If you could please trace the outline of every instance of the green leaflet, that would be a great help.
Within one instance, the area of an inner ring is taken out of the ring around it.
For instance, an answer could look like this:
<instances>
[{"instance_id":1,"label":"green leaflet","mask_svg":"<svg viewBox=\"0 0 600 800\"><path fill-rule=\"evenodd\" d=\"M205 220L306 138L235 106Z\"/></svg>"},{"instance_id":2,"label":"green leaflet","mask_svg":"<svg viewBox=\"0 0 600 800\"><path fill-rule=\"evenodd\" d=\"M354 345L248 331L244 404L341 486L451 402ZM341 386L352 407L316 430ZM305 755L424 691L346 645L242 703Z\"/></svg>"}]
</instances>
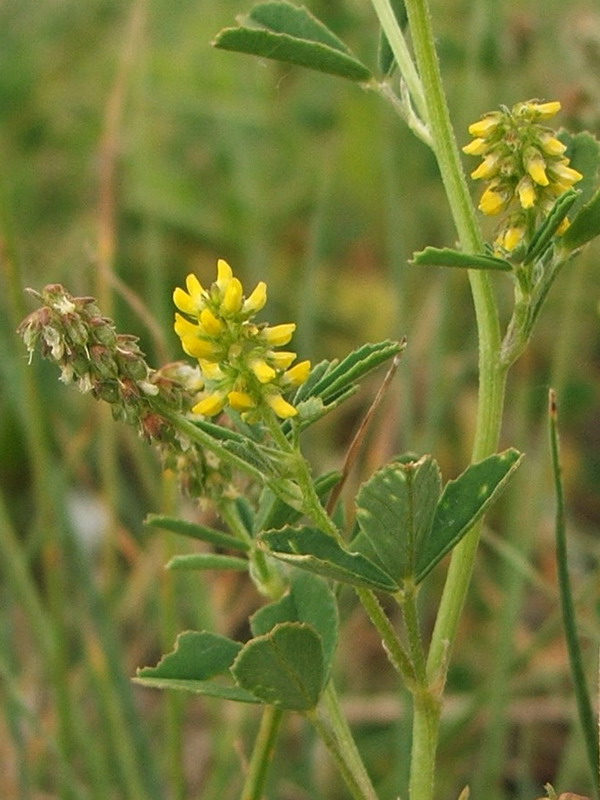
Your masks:
<instances>
[{"instance_id":1,"label":"green leaflet","mask_svg":"<svg viewBox=\"0 0 600 800\"><path fill-rule=\"evenodd\" d=\"M232 667L232 672L239 686L254 695L264 703L291 710L308 711L317 705L325 683L323 649L320 638L310 624L285 622L277 624L268 634L256 637L246 644L237 657Z\"/></svg>"},{"instance_id":2,"label":"green leaflet","mask_svg":"<svg viewBox=\"0 0 600 800\"><path fill-rule=\"evenodd\" d=\"M272 555L295 566L314 572L325 577L356 586L393 593L400 588L395 581L363 554L347 551L330 536L316 528L304 527L295 528L287 526L280 530L265 532L258 539Z\"/></svg>"},{"instance_id":3,"label":"green leaflet","mask_svg":"<svg viewBox=\"0 0 600 800\"><path fill-rule=\"evenodd\" d=\"M496 454L468 467L458 478L447 483L438 504L429 536L424 539L417 559L416 578L417 582L421 582L433 568L460 540L484 513L504 488L521 461L522 456L516 449L509 449L500 454Z\"/></svg>"},{"instance_id":4,"label":"green leaflet","mask_svg":"<svg viewBox=\"0 0 600 800\"><path fill-rule=\"evenodd\" d=\"M487 269L501 271L512 271L512 266L508 261L493 256L481 254L471 254L449 248L438 248L428 246L423 250L413 254L412 263L419 265L449 267L455 267L471 269Z\"/></svg>"},{"instance_id":5,"label":"green leaflet","mask_svg":"<svg viewBox=\"0 0 600 800\"><path fill-rule=\"evenodd\" d=\"M213 41L214 46L221 49L245 53L306 67L359 82L369 81L372 76L370 70L356 58L342 41L303 7L297 7L285 2L268 2L257 5L250 13L248 22L262 27L247 25L222 30Z\"/></svg>"},{"instance_id":6,"label":"green leaflet","mask_svg":"<svg viewBox=\"0 0 600 800\"><path fill-rule=\"evenodd\" d=\"M438 466L431 456L425 456L418 460L405 463L391 463L376 472L362 487L357 497L357 520L361 530L368 540L371 549L376 555L378 564L382 566L398 585L405 579L415 575L417 558L423 547L424 542L429 535L441 490L441 478Z\"/></svg>"}]
</instances>

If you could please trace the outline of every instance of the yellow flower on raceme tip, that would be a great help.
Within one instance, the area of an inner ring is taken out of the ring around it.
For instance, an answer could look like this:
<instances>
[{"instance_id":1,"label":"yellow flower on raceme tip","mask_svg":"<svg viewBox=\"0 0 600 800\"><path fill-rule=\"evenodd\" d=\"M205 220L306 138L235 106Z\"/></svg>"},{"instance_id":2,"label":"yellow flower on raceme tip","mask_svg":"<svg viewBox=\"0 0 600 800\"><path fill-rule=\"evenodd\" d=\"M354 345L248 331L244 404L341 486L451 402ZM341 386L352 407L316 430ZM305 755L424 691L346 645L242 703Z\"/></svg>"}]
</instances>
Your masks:
<instances>
[{"instance_id":1,"label":"yellow flower on raceme tip","mask_svg":"<svg viewBox=\"0 0 600 800\"><path fill-rule=\"evenodd\" d=\"M243 288L241 283L237 278L233 277L227 284L224 293L221 308L226 314L234 314L242 309L243 297Z\"/></svg>"},{"instance_id":2,"label":"yellow flower on raceme tip","mask_svg":"<svg viewBox=\"0 0 600 800\"><path fill-rule=\"evenodd\" d=\"M479 209L486 215L507 215L499 224L494 242L495 252L502 257L516 250L524 239L533 236L543 220L550 212L557 198L573 187L583 176L569 165L569 159L564 155L568 148L543 123L557 114L561 107L558 101L543 102L531 99L486 115L468 127L474 139L462 148L467 155L482 156L482 162L471 173L471 178L487 182L479 202ZM528 215L524 229L521 221L516 226L510 221L524 211Z\"/></svg>"},{"instance_id":3,"label":"yellow flower on raceme tip","mask_svg":"<svg viewBox=\"0 0 600 800\"><path fill-rule=\"evenodd\" d=\"M179 337L185 352L198 360L202 391L192 409L193 414L216 416L228 407L240 413L253 423L259 421L262 414L273 412L283 420L297 415L294 405L283 396L307 380L310 372L310 362L303 362L290 369L296 358L296 352L276 350L289 343L296 328L295 323L285 323L273 326L255 321L254 316L265 307L267 296L267 285L260 280L249 296L245 298L243 286L226 261L219 258L217 265L217 279L205 289L195 275L188 275L185 282L186 290L179 288L174 291L173 298L178 311L175 316L174 330Z\"/></svg>"}]
</instances>

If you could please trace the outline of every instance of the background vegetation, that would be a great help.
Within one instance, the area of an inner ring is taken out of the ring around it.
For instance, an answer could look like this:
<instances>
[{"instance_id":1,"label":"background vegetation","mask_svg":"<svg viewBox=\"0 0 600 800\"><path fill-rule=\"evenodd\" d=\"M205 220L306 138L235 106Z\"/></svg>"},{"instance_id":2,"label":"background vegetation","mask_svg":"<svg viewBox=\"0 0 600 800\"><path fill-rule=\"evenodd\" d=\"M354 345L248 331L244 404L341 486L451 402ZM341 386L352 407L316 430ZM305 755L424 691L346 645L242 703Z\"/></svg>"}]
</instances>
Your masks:
<instances>
[{"instance_id":1,"label":"background vegetation","mask_svg":"<svg viewBox=\"0 0 600 800\"><path fill-rule=\"evenodd\" d=\"M256 710L149 692L129 683L136 666L154 663L182 628L206 628L243 639L247 616L260 602L252 587L231 576L164 572L164 561L191 544L142 526L147 512L181 512L192 518L211 513L180 498L172 475L162 475L153 453L93 402L58 383L56 371L36 360L30 367L14 329L30 307L22 289L62 281L72 293L96 296L121 329L139 335L151 364L180 357L172 325L171 292L191 270L210 282L217 256L227 258L247 287L264 278L270 289L271 322L297 320L296 348L302 358L338 357L363 341L407 336L409 345L396 381L372 430L356 482L397 452L434 452L448 479L467 464L474 421L477 353L466 276L408 265L412 252L427 245L453 245L454 235L433 158L378 99L343 81L211 49L210 38L250 7L245 0L131 0L6 0L0 6L0 268L0 576L0 796L8 798L237 798L240 771L257 724ZM476 798L535 798L549 780L560 790L589 791L559 620L553 550L553 510L545 410L549 385L558 388L568 498L571 559L588 667L593 678L599 641L600 404L599 255L597 244L559 277L530 348L511 376L503 446L514 445L528 454L519 476L488 523L450 680L440 755L440 797L454 798L468 781ZM564 127L600 134L600 11L593 1L439 0L432 5L455 128L466 143L466 124L491 108L529 98L560 99ZM384 653L349 593L343 606L346 633L338 659L339 685L380 796L391 800L408 764L407 705L394 691ZM290 718L276 758L269 797L280 800L345 797L332 767L300 720ZM314 0L309 8L351 44L366 63L375 64L376 21L363 0ZM381 375L306 443L318 470L338 465ZM424 616L433 618L443 570L421 599ZM502 292L504 275L493 276Z\"/></svg>"}]
</instances>

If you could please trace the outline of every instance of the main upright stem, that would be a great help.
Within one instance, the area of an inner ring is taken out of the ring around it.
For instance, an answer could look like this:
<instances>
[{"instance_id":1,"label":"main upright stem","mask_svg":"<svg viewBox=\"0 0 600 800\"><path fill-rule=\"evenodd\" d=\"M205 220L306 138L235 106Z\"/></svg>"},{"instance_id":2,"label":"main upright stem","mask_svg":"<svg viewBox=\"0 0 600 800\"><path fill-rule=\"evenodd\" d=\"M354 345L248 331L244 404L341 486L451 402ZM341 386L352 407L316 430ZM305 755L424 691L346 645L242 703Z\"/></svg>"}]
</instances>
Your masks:
<instances>
[{"instance_id":1,"label":"main upright stem","mask_svg":"<svg viewBox=\"0 0 600 800\"><path fill-rule=\"evenodd\" d=\"M480 254L485 249L461 164L441 77L427 0L405 0L414 52L426 108L426 120L462 251ZM433 797L433 782L426 777L422 782L417 773L433 775L439 724L439 707L429 701L442 694L450 654L470 581L481 528L480 524L474 527L454 550L430 645L427 662L430 697L415 703L411 784L411 797L415 800L428 800ZM477 461L494 452L497 448L503 412L506 370L500 363L501 334L497 306L488 275L485 271L470 270L469 274L479 338L479 385L478 408L472 460ZM390 0L371 0L392 48L398 33L395 20L390 18Z\"/></svg>"}]
</instances>

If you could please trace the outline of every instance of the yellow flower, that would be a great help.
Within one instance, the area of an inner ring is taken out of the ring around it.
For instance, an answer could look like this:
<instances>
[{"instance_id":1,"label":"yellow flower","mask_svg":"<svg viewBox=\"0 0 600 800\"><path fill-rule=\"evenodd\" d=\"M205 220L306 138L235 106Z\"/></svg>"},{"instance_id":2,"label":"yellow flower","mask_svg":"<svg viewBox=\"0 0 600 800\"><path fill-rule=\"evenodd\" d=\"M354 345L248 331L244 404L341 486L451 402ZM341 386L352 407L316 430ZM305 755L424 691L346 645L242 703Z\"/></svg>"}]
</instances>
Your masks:
<instances>
[{"instance_id":1,"label":"yellow flower","mask_svg":"<svg viewBox=\"0 0 600 800\"><path fill-rule=\"evenodd\" d=\"M206 339L195 336L182 336L181 339L183 350L189 355L198 359L209 359L217 354L218 349L214 343Z\"/></svg>"},{"instance_id":2,"label":"yellow flower","mask_svg":"<svg viewBox=\"0 0 600 800\"><path fill-rule=\"evenodd\" d=\"M487 215L495 215L503 211L507 204L507 200L506 195L502 192L497 191L495 186L491 185L484 192L480 200L479 209Z\"/></svg>"},{"instance_id":3,"label":"yellow flower","mask_svg":"<svg viewBox=\"0 0 600 800\"><path fill-rule=\"evenodd\" d=\"M524 154L524 160L527 172L535 182L537 184L541 186L547 186L549 182L546 172L546 163L540 153L535 148L531 148Z\"/></svg>"},{"instance_id":4,"label":"yellow flower","mask_svg":"<svg viewBox=\"0 0 600 800\"><path fill-rule=\"evenodd\" d=\"M227 284L224 293L223 299L221 305L221 309L227 314L236 314L242 308L243 296L243 288L239 279L232 277Z\"/></svg>"},{"instance_id":5,"label":"yellow flower","mask_svg":"<svg viewBox=\"0 0 600 800\"><path fill-rule=\"evenodd\" d=\"M203 308L199 316L200 322L206 332L212 336L216 336L224 330L225 326L224 322L216 317L209 308Z\"/></svg>"},{"instance_id":6,"label":"yellow flower","mask_svg":"<svg viewBox=\"0 0 600 800\"><path fill-rule=\"evenodd\" d=\"M297 409L283 398L280 394L272 394L267 396L267 402L277 416L283 419L290 418L298 414Z\"/></svg>"},{"instance_id":7,"label":"yellow flower","mask_svg":"<svg viewBox=\"0 0 600 800\"><path fill-rule=\"evenodd\" d=\"M224 259L218 259L217 266L217 278L216 283L221 292L225 292L228 284L231 280L233 276L233 272L229 264Z\"/></svg>"},{"instance_id":8,"label":"yellow flower","mask_svg":"<svg viewBox=\"0 0 600 800\"><path fill-rule=\"evenodd\" d=\"M547 154L553 156L561 156L567 149L566 145L552 135L552 134L544 132L540 134L540 143L543 151Z\"/></svg>"},{"instance_id":9,"label":"yellow flower","mask_svg":"<svg viewBox=\"0 0 600 800\"><path fill-rule=\"evenodd\" d=\"M270 351L268 359L270 363L272 363L275 368L279 370L286 370L293 362L296 358L296 353L289 351Z\"/></svg>"},{"instance_id":10,"label":"yellow flower","mask_svg":"<svg viewBox=\"0 0 600 800\"><path fill-rule=\"evenodd\" d=\"M253 408L257 405L251 395L247 392L234 390L228 393L227 398L230 405L234 410L241 412L247 411Z\"/></svg>"},{"instance_id":11,"label":"yellow flower","mask_svg":"<svg viewBox=\"0 0 600 800\"><path fill-rule=\"evenodd\" d=\"M285 372L283 377L286 383L292 386L299 386L305 382L308 378L310 373L311 365L310 361L306 360L301 362L300 362L290 369Z\"/></svg>"},{"instance_id":12,"label":"yellow flower","mask_svg":"<svg viewBox=\"0 0 600 800\"><path fill-rule=\"evenodd\" d=\"M494 177L499 171L499 166L500 158L498 154L492 153L486 157L482 163L471 173L471 178L476 179L488 179Z\"/></svg>"},{"instance_id":13,"label":"yellow flower","mask_svg":"<svg viewBox=\"0 0 600 800\"><path fill-rule=\"evenodd\" d=\"M488 152L490 145L482 138L476 138L471 142L461 148L465 154L472 155L483 155Z\"/></svg>"},{"instance_id":14,"label":"yellow flower","mask_svg":"<svg viewBox=\"0 0 600 800\"><path fill-rule=\"evenodd\" d=\"M573 184L579 182L584 176L576 170L568 166L568 159L565 159L560 162L550 165L549 169L553 177L557 179L559 183L566 185L570 188Z\"/></svg>"},{"instance_id":15,"label":"yellow flower","mask_svg":"<svg viewBox=\"0 0 600 800\"><path fill-rule=\"evenodd\" d=\"M532 102L528 103L529 107L533 110L538 119L549 119L555 116L561 109L561 103L557 101L542 103L543 104Z\"/></svg>"},{"instance_id":16,"label":"yellow flower","mask_svg":"<svg viewBox=\"0 0 600 800\"><path fill-rule=\"evenodd\" d=\"M476 122L471 124L468 129L469 133L474 136L479 138L486 139L496 132L502 118L501 112L491 112Z\"/></svg>"},{"instance_id":17,"label":"yellow flower","mask_svg":"<svg viewBox=\"0 0 600 800\"><path fill-rule=\"evenodd\" d=\"M265 283L261 281L257 285L251 294L244 302L242 309L245 314L254 314L261 310L265 306L267 298L267 287Z\"/></svg>"},{"instance_id":18,"label":"yellow flower","mask_svg":"<svg viewBox=\"0 0 600 800\"><path fill-rule=\"evenodd\" d=\"M294 352L274 350L290 342L296 327L294 323L281 324L272 327L254 322L253 317L266 305L267 289L265 282L260 281L246 299L242 284L225 260L219 259L217 265L217 278L206 291L194 274L186 277L186 289L175 289L173 296L178 312L175 316L174 328L186 353L198 360L200 376L205 394L193 408L193 413L214 416L229 407L246 415L250 421L259 421L267 406L271 407L280 418L292 417L297 413L292 404L283 398L285 392L305 381L310 371L310 362L304 362L290 369L297 356Z\"/></svg>"},{"instance_id":19,"label":"yellow flower","mask_svg":"<svg viewBox=\"0 0 600 800\"><path fill-rule=\"evenodd\" d=\"M517 186L517 192L522 209L529 209L535 206L537 194L530 176L524 176Z\"/></svg>"},{"instance_id":20,"label":"yellow flower","mask_svg":"<svg viewBox=\"0 0 600 800\"><path fill-rule=\"evenodd\" d=\"M219 392L214 392L204 398L192 408L192 412L199 415L214 416L220 413L224 409L226 402L226 394Z\"/></svg>"},{"instance_id":21,"label":"yellow flower","mask_svg":"<svg viewBox=\"0 0 600 800\"><path fill-rule=\"evenodd\" d=\"M289 343L296 328L295 323L288 323L271 327L267 327L262 330L262 335L267 342L273 346L283 346Z\"/></svg>"},{"instance_id":22,"label":"yellow flower","mask_svg":"<svg viewBox=\"0 0 600 800\"><path fill-rule=\"evenodd\" d=\"M263 384L273 381L277 374L275 370L262 359L256 359L250 362L250 366L257 379Z\"/></svg>"}]
</instances>

